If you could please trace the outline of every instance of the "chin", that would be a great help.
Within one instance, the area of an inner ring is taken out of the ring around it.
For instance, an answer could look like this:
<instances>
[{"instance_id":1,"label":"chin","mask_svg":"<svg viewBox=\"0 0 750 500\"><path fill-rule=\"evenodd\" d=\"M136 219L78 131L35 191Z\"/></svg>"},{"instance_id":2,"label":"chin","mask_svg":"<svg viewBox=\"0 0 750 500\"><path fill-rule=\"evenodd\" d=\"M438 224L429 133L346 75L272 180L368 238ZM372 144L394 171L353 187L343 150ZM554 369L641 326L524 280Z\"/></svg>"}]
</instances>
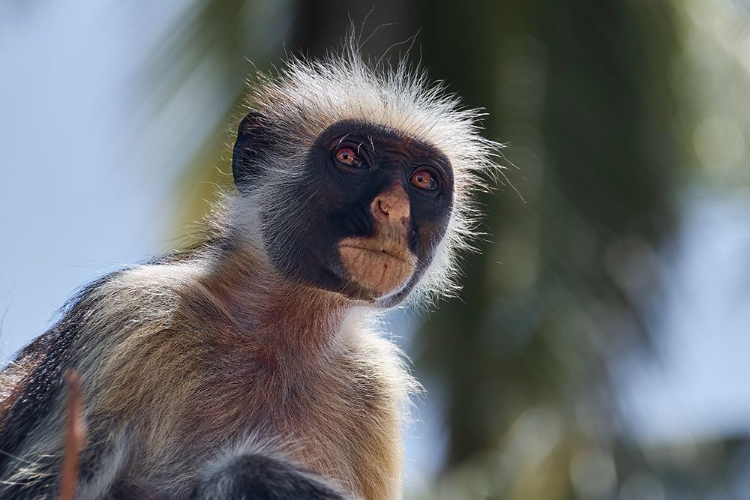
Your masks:
<instances>
[{"instance_id":1,"label":"chin","mask_svg":"<svg viewBox=\"0 0 750 500\"><path fill-rule=\"evenodd\" d=\"M356 300L362 300L371 304L380 303L401 294L410 283L415 273L417 258L404 247L399 245L384 245L366 238L346 238L338 246L340 260L345 276L346 284L342 292L346 295Z\"/></svg>"}]
</instances>

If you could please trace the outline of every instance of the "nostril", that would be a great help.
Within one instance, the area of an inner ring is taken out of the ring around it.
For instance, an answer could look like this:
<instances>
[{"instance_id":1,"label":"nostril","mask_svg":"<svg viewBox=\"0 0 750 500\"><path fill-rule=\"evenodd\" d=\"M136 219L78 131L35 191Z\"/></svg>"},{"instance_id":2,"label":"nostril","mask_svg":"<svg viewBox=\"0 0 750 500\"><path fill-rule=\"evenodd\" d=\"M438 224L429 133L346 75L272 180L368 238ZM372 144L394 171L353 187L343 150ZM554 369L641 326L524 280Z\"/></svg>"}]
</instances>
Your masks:
<instances>
[{"instance_id":1,"label":"nostril","mask_svg":"<svg viewBox=\"0 0 750 500\"><path fill-rule=\"evenodd\" d=\"M370 213L374 220L387 224L401 224L405 219L410 219L410 201L407 194L400 185L395 185L376 195L371 202L369 206Z\"/></svg>"},{"instance_id":2,"label":"nostril","mask_svg":"<svg viewBox=\"0 0 750 500\"><path fill-rule=\"evenodd\" d=\"M382 200L378 200L378 205L380 209L384 214L388 215L390 211L390 207L386 204L384 204Z\"/></svg>"}]
</instances>

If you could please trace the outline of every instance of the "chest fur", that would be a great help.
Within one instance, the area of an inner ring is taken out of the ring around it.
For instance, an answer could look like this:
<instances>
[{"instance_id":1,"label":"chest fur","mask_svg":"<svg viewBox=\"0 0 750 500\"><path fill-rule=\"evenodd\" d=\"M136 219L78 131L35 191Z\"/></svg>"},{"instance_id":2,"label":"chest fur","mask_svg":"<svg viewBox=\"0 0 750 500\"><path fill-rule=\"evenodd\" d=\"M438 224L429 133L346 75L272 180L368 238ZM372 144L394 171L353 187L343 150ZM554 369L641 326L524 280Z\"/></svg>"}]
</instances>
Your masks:
<instances>
[{"instance_id":1,"label":"chest fur","mask_svg":"<svg viewBox=\"0 0 750 500\"><path fill-rule=\"evenodd\" d=\"M361 370L338 375L335 381L332 377L309 389L308 395L313 397L305 398L307 407L288 422L282 435L290 437L293 443L304 443L295 458L313 470L325 476L336 478L342 485L367 499L391 499L396 497L400 488L401 450L399 409L395 404L386 380L373 370Z\"/></svg>"},{"instance_id":2,"label":"chest fur","mask_svg":"<svg viewBox=\"0 0 750 500\"><path fill-rule=\"evenodd\" d=\"M313 471L330 478L366 499L383 500L396 498L399 492L402 449L400 437L400 410L396 395L399 389L390 386L387 376L375 366L365 363L355 363L345 355L334 363L309 371L298 367L290 372L267 373L260 385L253 384L252 392L257 392L258 414L247 426L255 432L266 433L269 440L280 443L284 452L297 462Z\"/></svg>"},{"instance_id":3,"label":"chest fur","mask_svg":"<svg viewBox=\"0 0 750 500\"><path fill-rule=\"evenodd\" d=\"M335 361L313 367L270 362L266 359L248 361L241 367L226 363L206 382L180 402L174 401L170 415L147 416L143 422L158 420L159 426L153 427L147 424L146 438L141 441L150 445L145 463L152 472L161 466L165 479L174 475L166 468L186 470L195 466L197 474L208 449L215 454L251 436L277 450L302 466L333 480L346 489L367 500L387 500L398 498L400 492L402 457L400 434L400 388L391 386L387 375L377 366L343 355ZM182 457L204 457L191 463L169 463L165 456L174 456L174 449L183 449ZM162 403L158 408L163 411L168 406Z\"/></svg>"}]
</instances>

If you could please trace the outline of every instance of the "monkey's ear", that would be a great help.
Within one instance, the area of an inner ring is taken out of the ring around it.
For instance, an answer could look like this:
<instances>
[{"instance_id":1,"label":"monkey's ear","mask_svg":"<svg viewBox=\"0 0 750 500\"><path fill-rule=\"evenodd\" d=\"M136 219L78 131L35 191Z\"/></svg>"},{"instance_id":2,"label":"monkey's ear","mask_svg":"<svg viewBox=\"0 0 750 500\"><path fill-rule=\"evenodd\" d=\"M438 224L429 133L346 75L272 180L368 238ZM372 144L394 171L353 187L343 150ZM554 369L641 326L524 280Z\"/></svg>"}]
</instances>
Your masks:
<instances>
[{"instance_id":1,"label":"monkey's ear","mask_svg":"<svg viewBox=\"0 0 750 500\"><path fill-rule=\"evenodd\" d=\"M239 123L237 138L233 150L232 168L234 181L238 189L242 193L248 192L252 189L255 179L260 172L259 160L267 149L272 146L272 139L267 125L265 116L257 112L251 112Z\"/></svg>"}]
</instances>

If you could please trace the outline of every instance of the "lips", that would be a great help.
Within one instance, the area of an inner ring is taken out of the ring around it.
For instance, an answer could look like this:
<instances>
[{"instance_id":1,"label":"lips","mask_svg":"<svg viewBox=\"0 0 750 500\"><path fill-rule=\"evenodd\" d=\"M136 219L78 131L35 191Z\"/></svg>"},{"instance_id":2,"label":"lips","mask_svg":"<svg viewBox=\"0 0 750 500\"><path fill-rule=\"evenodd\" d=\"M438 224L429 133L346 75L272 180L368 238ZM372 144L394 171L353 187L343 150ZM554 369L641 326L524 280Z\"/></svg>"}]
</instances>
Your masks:
<instances>
[{"instance_id":1,"label":"lips","mask_svg":"<svg viewBox=\"0 0 750 500\"><path fill-rule=\"evenodd\" d=\"M399 249L386 249L384 248L378 249L356 245L344 244L339 245L339 249L344 248L349 248L369 252L377 256L382 257L387 256L401 261L408 264L413 265L413 257L409 254L404 252Z\"/></svg>"},{"instance_id":2,"label":"lips","mask_svg":"<svg viewBox=\"0 0 750 500\"><path fill-rule=\"evenodd\" d=\"M398 291L408 282L416 267L416 257L402 245L386 240L375 238L347 238L338 245L341 262L350 279L381 296Z\"/></svg>"}]
</instances>

